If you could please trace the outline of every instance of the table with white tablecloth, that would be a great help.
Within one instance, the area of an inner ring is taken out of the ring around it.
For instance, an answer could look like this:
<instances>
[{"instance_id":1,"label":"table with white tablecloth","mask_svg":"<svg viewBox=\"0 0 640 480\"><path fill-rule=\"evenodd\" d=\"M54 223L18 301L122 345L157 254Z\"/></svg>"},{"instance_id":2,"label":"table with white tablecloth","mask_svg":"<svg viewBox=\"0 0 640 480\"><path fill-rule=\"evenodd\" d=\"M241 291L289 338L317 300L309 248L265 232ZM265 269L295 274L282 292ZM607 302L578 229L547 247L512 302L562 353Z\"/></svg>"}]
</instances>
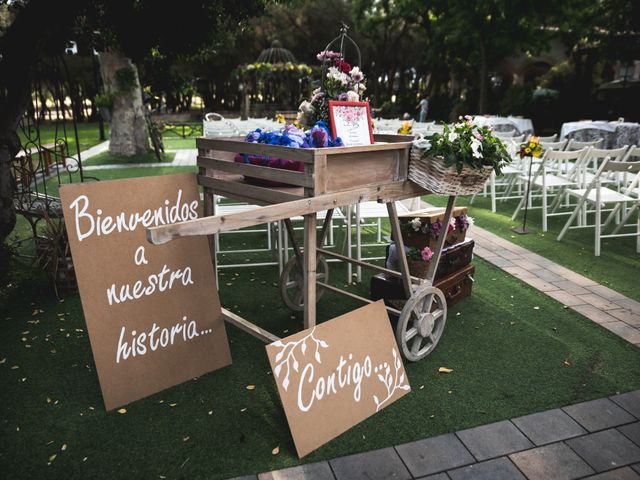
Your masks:
<instances>
[{"instance_id":1,"label":"table with white tablecloth","mask_svg":"<svg viewBox=\"0 0 640 480\"><path fill-rule=\"evenodd\" d=\"M531 119L511 116L506 117L494 116L482 116L478 115L473 118L475 123L480 126L490 125L495 131L510 131L515 128L519 134L534 134L534 128Z\"/></svg>"},{"instance_id":2,"label":"table with white tablecloth","mask_svg":"<svg viewBox=\"0 0 640 480\"><path fill-rule=\"evenodd\" d=\"M603 148L619 148L626 145L640 145L640 124L631 122L586 121L579 121L577 122L567 122L562 125L560 136L561 139L573 139L579 141L594 141L600 138L604 140Z\"/></svg>"}]
</instances>

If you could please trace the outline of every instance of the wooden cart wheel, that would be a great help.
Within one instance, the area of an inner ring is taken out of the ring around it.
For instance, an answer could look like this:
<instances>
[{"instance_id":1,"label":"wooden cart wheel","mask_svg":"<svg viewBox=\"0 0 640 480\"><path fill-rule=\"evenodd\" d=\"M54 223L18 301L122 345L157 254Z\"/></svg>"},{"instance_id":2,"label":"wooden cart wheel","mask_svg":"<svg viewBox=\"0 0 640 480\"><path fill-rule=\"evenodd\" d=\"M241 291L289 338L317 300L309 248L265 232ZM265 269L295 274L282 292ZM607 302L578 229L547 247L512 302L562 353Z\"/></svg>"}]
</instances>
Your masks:
<instances>
[{"instance_id":1,"label":"wooden cart wheel","mask_svg":"<svg viewBox=\"0 0 640 480\"><path fill-rule=\"evenodd\" d=\"M304 280L302 270L298 264L296 257L289 259L280 278L280 286L281 296L284 302L292 311L304 311ZM317 256L316 280L324 283L328 283L329 277L329 269L326 259L322 256ZM324 289L321 288L317 290L316 297L318 301L324 293Z\"/></svg>"},{"instance_id":2,"label":"wooden cart wheel","mask_svg":"<svg viewBox=\"0 0 640 480\"><path fill-rule=\"evenodd\" d=\"M418 361L430 354L437 344L445 327L447 312L447 306L445 297L441 290L430 285L426 285L418 288L406 303L399 318L396 330L396 338L405 358L410 361Z\"/></svg>"}]
</instances>

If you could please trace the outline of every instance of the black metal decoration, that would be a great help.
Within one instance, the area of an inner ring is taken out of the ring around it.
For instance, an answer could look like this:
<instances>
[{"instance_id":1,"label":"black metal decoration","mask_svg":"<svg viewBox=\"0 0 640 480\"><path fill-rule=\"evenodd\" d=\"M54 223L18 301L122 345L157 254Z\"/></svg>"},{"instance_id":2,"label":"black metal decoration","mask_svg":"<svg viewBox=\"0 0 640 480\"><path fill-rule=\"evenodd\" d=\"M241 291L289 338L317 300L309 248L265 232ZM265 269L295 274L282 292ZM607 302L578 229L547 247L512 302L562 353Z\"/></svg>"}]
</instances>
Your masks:
<instances>
[{"instance_id":1,"label":"black metal decoration","mask_svg":"<svg viewBox=\"0 0 640 480\"><path fill-rule=\"evenodd\" d=\"M513 227L511 230L519 234L528 234L533 232L526 227L527 221L527 216L529 204L530 193L531 183L531 179L533 160L533 156L530 156L529 169L528 168L527 186L525 200L524 214L523 223L522 227Z\"/></svg>"}]
</instances>

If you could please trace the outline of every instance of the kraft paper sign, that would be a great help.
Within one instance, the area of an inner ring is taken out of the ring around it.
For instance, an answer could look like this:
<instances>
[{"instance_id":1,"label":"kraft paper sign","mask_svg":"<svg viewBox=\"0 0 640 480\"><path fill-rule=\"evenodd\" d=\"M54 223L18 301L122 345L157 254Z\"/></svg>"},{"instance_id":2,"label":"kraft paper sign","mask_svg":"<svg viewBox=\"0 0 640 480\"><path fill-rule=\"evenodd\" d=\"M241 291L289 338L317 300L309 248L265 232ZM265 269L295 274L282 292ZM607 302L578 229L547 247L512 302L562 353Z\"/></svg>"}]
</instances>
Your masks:
<instances>
[{"instance_id":1,"label":"kraft paper sign","mask_svg":"<svg viewBox=\"0 0 640 480\"><path fill-rule=\"evenodd\" d=\"M276 342L265 347L299 457L304 456L405 395L411 390L383 302L379 301Z\"/></svg>"},{"instance_id":2,"label":"kraft paper sign","mask_svg":"<svg viewBox=\"0 0 640 480\"><path fill-rule=\"evenodd\" d=\"M195 174L173 175L86 183L63 186L60 190L66 226L87 326L106 409L112 409L230 364L231 358L214 277L208 242L206 236L183 238L158 246L148 243L145 236L147 227L193 219L200 215L199 197Z\"/></svg>"}]
</instances>

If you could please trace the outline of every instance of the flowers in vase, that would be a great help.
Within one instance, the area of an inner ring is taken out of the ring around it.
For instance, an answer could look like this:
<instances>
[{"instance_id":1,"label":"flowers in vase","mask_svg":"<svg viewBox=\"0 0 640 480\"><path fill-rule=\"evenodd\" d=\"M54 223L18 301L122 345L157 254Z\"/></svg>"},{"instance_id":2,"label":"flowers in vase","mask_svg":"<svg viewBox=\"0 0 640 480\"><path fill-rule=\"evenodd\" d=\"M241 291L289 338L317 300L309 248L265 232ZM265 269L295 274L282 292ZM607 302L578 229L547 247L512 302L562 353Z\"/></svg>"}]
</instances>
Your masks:
<instances>
[{"instance_id":1,"label":"flowers in vase","mask_svg":"<svg viewBox=\"0 0 640 480\"><path fill-rule=\"evenodd\" d=\"M407 257L411 260L428 262L433 257L434 253L432 249L428 245L422 249L415 248L415 247L411 248L407 254Z\"/></svg>"},{"instance_id":2,"label":"flowers in vase","mask_svg":"<svg viewBox=\"0 0 640 480\"><path fill-rule=\"evenodd\" d=\"M323 86L314 90L310 100L302 102L299 107L298 120L300 125L309 127L322 120L327 126L330 122L328 104L329 100L349 101L354 102L359 101L366 88L364 84L364 75L360 68L347 63L339 52L328 51L318 53L317 58L326 70Z\"/></svg>"},{"instance_id":3,"label":"flowers in vase","mask_svg":"<svg viewBox=\"0 0 640 480\"><path fill-rule=\"evenodd\" d=\"M520 145L519 157L523 158L529 156L539 158L542 154L543 150L538 137L531 136L527 141Z\"/></svg>"}]
</instances>

